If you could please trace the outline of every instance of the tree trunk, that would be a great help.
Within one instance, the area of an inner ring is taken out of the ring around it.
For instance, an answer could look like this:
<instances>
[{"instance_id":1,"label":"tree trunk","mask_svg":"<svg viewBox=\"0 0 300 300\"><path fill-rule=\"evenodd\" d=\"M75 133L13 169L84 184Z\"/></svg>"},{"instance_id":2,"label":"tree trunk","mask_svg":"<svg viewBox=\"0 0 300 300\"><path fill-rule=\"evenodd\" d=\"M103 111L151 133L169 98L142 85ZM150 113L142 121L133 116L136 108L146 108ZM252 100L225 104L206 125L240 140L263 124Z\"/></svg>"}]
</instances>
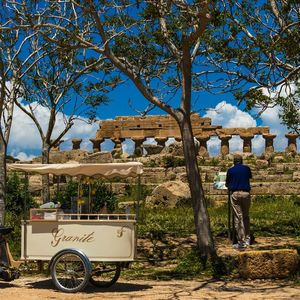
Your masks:
<instances>
[{"instance_id":1,"label":"tree trunk","mask_svg":"<svg viewBox=\"0 0 300 300\"><path fill-rule=\"evenodd\" d=\"M5 217L5 200L6 182L6 143L3 137L3 135L1 131L0 138L0 225L4 225Z\"/></svg>"},{"instance_id":2,"label":"tree trunk","mask_svg":"<svg viewBox=\"0 0 300 300\"><path fill-rule=\"evenodd\" d=\"M50 200L49 180L49 176L47 173L46 175L42 175L42 195L43 203L49 202ZM42 156L42 164L48 164L49 162L49 158L50 146L46 143L44 141L43 145Z\"/></svg>"},{"instance_id":3,"label":"tree trunk","mask_svg":"<svg viewBox=\"0 0 300 300\"><path fill-rule=\"evenodd\" d=\"M183 148L186 166L187 176L190 189L191 193L192 202L194 211L194 219L196 228L197 242L200 251L203 256L215 256L216 252L212 235L210 226L210 222L208 214L206 202L202 185L201 178L197 162L195 147L194 142L194 138L192 132L191 121L189 116L184 116L178 121L181 132L183 144Z\"/></svg>"}]
</instances>

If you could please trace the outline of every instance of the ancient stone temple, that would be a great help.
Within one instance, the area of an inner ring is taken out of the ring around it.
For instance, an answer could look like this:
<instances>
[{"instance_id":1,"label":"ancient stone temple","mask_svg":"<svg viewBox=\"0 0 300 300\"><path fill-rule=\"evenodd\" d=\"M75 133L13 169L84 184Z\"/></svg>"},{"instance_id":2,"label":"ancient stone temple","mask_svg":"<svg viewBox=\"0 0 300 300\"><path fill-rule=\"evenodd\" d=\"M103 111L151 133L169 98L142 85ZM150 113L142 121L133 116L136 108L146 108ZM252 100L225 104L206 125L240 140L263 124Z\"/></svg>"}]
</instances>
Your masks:
<instances>
[{"instance_id":1,"label":"ancient stone temple","mask_svg":"<svg viewBox=\"0 0 300 300\"><path fill-rule=\"evenodd\" d=\"M164 147L166 142L169 138L173 138L177 141L181 141L181 135L178 125L173 117L168 115L161 115L159 116L120 116L115 118L115 120L107 120L99 122L99 128L94 139L89 139L93 144L94 152L101 151L101 144L106 139L110 139L114 144L114 151L122 151L122 142L126 139L131 139L135 144L135 149L141 146L147 138L154 138L157 144ZM269 133L269 127L234 128L222 128L222 126L211 124L211 119L201 117L197 114L193 114L191 117L193 131L195 139L197 139L200 145L199 150L199 155L204 156L208 156L207 143L212 136L217 136L221 141L220 155L227 155L229 152L229 140L235 135L239 136L243 141L243 152L252 152L252 140L255 135L262 135L266 142L266 152L273 152L273 140L276 136ZM289 148L291 149L294 147L293 138L291 136Z\"/></svg>"}]
</instances>

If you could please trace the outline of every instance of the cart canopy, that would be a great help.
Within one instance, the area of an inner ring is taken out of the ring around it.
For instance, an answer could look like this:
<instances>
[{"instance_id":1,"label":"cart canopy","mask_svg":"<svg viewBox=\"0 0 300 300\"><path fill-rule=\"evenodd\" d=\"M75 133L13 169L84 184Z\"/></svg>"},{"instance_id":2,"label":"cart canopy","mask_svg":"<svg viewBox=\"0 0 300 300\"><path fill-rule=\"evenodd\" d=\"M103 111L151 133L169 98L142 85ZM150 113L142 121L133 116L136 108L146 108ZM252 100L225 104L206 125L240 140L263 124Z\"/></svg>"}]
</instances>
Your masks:
<instances>
[{"instance_id":1,"label":"cart canopy","mask_svg":"<svg viewBox=\"0 0 300 300\"><path fill-rule=\"evenodd\" d=\"M121 177L135 177L143 173L143 165L139 162L117 163L90 164L83 164L77 163L71 162L73 163L55 164L20 164L22 163L8 164L8 171L21 171L29 173L36 173L44 175L45 174L62 175L77 176L81 175L90 176L98 176L106 178Z\"/></svg>"}]
</instances>

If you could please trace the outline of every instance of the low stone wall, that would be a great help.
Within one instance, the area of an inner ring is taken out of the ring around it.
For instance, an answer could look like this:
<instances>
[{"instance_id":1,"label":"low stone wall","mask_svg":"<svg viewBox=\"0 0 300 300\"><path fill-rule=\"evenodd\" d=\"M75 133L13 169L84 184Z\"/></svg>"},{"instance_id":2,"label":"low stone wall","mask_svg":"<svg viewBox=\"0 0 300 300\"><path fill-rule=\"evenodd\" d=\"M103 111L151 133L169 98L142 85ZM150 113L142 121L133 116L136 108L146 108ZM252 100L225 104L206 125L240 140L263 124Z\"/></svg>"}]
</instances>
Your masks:
<instances>
[{"instance_id":1,"label":"low stone wall","mask_svg":"<svg viewBox=\"0 0 300 300\"><path fill-rule=\"evenodd\" d=\"M300 187L299 183L300 177L300 164L283 163L283 164L275 164L270 167L271 168L260 170L254 167L256 166L251 166L253 175L251 182L251 193L253 197L264 195L270 195L275 196L282 195L287 197L295 195L300 195ZM184 182L187 182L185 167L167 168L159 167L149 168L144 166L144 173L142 177L142 183L151 186L155 186L171 180L180 180ZM227 190L218 190L213 187L213 180L218 171L223 171L223 168L216 166L200 166L203 186L206 196L216 202L223 202L227 200Z\"/></svg>"}]
</instances>

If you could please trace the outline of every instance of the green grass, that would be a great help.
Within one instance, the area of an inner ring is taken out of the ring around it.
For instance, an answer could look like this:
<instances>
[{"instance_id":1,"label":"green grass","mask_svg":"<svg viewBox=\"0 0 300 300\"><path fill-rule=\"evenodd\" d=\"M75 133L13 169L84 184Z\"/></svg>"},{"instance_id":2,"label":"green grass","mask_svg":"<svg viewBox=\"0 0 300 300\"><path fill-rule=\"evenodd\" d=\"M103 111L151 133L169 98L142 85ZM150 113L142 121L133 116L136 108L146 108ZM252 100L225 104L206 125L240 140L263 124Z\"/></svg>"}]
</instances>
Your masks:
<instances>
[{"instance_id":1,"label":"green grass","mask_svg":"<svg viewBox=\"0 0 300 300\"><path fill-rule=\"evenodd\" d=\"M164 235L170 235L176 237L184 237L191 234L195 232L195 229L193 216L193 212L191 207L180 207L172 209L160 208L147 209L142 212L143 217L140 221L138 227L138 237L143 238L156 237L158 238Z\"/></svg>"},{"instance_id":2,"label":"green grass","mask_svg":"<svg viewBox=\"0 0 300 300\"><path fill-rule=\"evenodd\" d=\"M226 272L230 273L234 272L235 265L235 261L218 262L215 264L211 262L203 262L201 256L195 247L178 249L170 242L170 237L179 238L185 238L195 233L193 210L190 206L184 206L171 209L163 208L144 209L141 215L143 219L139 220L138 229L138 239L147 238L152 246L150 257L148 255L148 262L134 262L131 268L122 273L123 278L130 279L157 279L162 280L200 278L219 275L226 269ZM251 222L251 230L256 237L261 236L287 236L300 238L300 201L298 197L287 199L283 197L263 196L253 199L250 212ZM218 207L211 206L208 208L210 217L211 225L214 237L227 237L227 215L228 211L226 203L222 206ZM7 225L15 226L15 232L10 235L10 245L14 256L19 258L20 252L20 224L14 215L7 213ZM167 262L173 264L166 268L163 257L173 257ZM159 243L163 244L167 247L161 248ZM296 276L295 283L300 277Z\"/></svg>"},{"instance_id":3,"label":"green grass","mask_svg":"<svg viewBox=\"0 0 300 300\"><path fill-rule=\"evenodd\" d=\"M298 197L285 198L283 197L265 197L257 197L253 202L252 200L251 215L250 213L252 230L258 235L265 236L277 236L284 235L289 236L300 237L300 208L299 201Z\"/></svg>"},{"instance_id":4,"label":"green grass","mask_svg":"<svg viewBox=\"0 0 300 300\"><path fill-rule=\"evenodd\" d=\"M289 198L268 196L263 196L253 199L250 212L251 222L251 230L255 236L288 236L296 238L300 238L300 201L298 197ZM217 277L230 275L234 277L236 270L236 260L232 258L225 258L220 262L214 265L211 261L205 266L201 260L201 256L195 247L179 256L176 261L176 265L169 269L160 270L159 265L159 255L157 258L157 265L148 267L144 270L137 265L134 265L132 272L126 271L124 276L135 276L143 278L166 280L175 279L184 279L210 277L210 276ZM154 244L160 241L168 243L167 236L179 237L184 237L189 235L195 233L195 229L193 217L193 211L191 207L179 207L172 209L147 209L144 220L139 226L138 238L149 238ZM228 206L225 203L222 207L208 207L210 217L211 225L214 237L227 237ZM296 275L294 281L297 282L300 275Z\"/></svg>"},{"instance_id":5,"label":"green grass","mask_svg":"<svg viewBox=\"0 0 300 300\"><path fill-rule=\"evenodd\" d=\"M298 197L291 198L277 197L269 196L271 197L261 196L252 200L250 212L251 226L251 230L258 236L287 236L300 237L300 206ZM157 208L151 209L147 209L144 213L144 218L139 226L139 237L144 238L149 236L149 234L156 234L161 236L166 234L177 237L183 237L195 233L195 228L193 215L193 211L191 207L186 206L170 209L161 209ZM228 211L227 204L217 207L208 207L212 231L214 236L227 236Z\"/></svg>"}]
</instances>

